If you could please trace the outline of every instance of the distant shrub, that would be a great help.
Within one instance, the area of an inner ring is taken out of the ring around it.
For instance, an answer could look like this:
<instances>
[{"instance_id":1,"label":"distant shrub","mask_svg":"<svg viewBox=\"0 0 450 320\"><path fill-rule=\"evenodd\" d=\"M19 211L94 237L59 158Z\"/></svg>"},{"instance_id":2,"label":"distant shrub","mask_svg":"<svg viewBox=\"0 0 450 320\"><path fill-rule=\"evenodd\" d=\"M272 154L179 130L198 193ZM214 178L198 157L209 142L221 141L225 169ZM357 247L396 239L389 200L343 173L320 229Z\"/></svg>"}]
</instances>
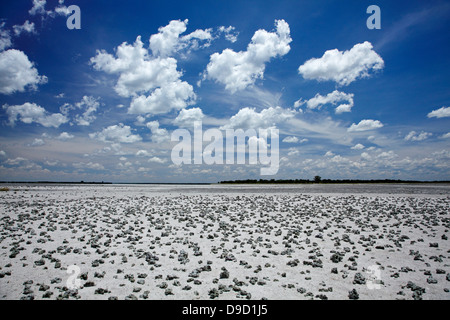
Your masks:
<instances>
[{"instance_id":1,"label":"distant shrub","mask_svg":"<svg viewBox=\"0 0 450 320\"><path fill-rule=\"evenodd\" d=\"M11 190L7 187L2 187L1 186L0 191L8 191Z\"/></svg>"}]
</instances>

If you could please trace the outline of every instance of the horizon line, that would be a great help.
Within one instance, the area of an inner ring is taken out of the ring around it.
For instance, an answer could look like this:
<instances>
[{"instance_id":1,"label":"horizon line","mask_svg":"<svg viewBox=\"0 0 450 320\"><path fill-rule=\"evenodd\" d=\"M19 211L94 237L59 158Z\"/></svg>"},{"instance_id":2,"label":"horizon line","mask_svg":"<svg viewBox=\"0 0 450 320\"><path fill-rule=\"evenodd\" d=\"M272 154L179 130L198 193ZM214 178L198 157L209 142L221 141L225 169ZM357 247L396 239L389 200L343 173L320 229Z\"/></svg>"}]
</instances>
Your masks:
<instances>
[{"instance_id":1,"label":"horizon line","mask_svg":"<svg viewBox=\"0 0 450 320\"><path fill-rule=\"evenodd\" d=\"M0 184L68 184L129 184L172 185L201 185L224 184L300 184L329 184L333 183L337 184L342 183L399 183L450 183L450 180L414 180L392 179L322 179L318 181L306 179L247 179L243 180L231 180L212 182L122 182L100 181L48 181L44 180L28 181L0 181Z\"/></svg>"}]
</instances>

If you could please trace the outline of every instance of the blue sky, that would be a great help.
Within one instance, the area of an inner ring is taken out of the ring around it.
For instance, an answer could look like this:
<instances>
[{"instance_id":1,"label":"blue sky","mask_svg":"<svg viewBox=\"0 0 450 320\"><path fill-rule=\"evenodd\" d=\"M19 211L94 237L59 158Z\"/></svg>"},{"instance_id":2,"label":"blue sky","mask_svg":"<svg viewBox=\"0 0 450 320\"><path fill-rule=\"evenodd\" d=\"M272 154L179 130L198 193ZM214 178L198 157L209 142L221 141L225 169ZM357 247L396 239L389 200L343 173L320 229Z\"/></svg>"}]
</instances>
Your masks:
<instances>
[{"instance_id":1,"label":"blue sky","mask_svg":"<svg viewBox=\"0 0 450 320\"><path fill-rule=\"evenodd\" d=\"M223 180L271 178L290 179L310 179L316 175L334 179L393 179L450 180L450 6L447 1L133 1L25 0L3 2L0 7L0 180L108 181L117 182L214 182ZM193 120L201 120L204 128L254 129L276 127L280 131L279 170L275 176L260 176L259 165L175 165L171 160L171 132L178 128L192 129ZM366 8L374 4L380 7L382 29L368 29ZM68 29L65 22L73 13L68 10L69 5L78 5L81 13L81 29Z\"/></svg>"}]
</instances>

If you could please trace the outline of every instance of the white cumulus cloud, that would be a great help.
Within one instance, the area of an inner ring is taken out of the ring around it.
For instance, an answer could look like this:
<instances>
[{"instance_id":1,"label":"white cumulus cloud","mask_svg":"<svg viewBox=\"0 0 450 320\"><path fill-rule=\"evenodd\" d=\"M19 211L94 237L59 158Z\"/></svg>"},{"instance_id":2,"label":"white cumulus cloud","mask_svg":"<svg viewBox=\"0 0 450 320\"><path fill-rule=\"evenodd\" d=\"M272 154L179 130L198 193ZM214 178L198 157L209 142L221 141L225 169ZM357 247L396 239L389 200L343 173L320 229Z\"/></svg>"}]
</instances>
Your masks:
<instances>
[{"instance_id":1,"label":"white cumulus cloud","mask_svg":"<svg viewBox=\"0 0 450 320\"><path fill-rule=\"evenodd\" d=\"M46 3L46 0L33 0L33 7L29 10L29 14L31 15L42 14L46 13L45 7Z\"/></svg>"},{"instance_id":2,"label":"white cumulus cloud","mask_svg":"<svg viewBox=\"0 0 450 320\"><path fill-rule=\"evenodd\" d=\"M27 86L35 90L39 84L43 84L47 82L47 77L39 75L37 70L32 62L30 62L26 54L19 50L13 49L0 52L0 93L9 95L17 91L23 92Z\"/></svg>"},{"instance_id":3,"label":"white cumulus cloud","mask_svg":"<svg viewBox=\"0 0 450 320\"><path fill-rule=\"evenodd\" d=\"M151 138L152 140L153 141L157 143L161 143L165 141L170 140L170 136L168 131L166 129L162 128L159 127L159 123L156 119L155 121L151 121L146 124L147 128L149 128L152 134Z\"/></svg>"},{"instance_id":4,"label":"white cumulus cloud","mask_svg":"<svg viewBox=\"0 0 450 320\"><path fill-rule=\"evenodd\" d=\"M103 142L122 143L132 143L137 142L143 139L137 134L132 134L131 127L121 123L117 125L112 125L106 128L99 132L89 134L90 139L96 139Z\"/></svg>"},{"instance_id":5,"label":"white cumulus cloud","mask_svg":"<svg viewBox=\"0 0 450 320\"><path fill-rule=\"evenodd\" d=\"M369 70L381 70L384 66L384 60L374 51L371 42L365 42L354 45L352 49L343 52L336 49L326 51L321 58L312 58L299 67L298 71L305 79L323 81L334 81L340 85L347 85L359 78L364 78L369 77Z\"/></svg>"},{"instance_id":6,"label":"white cumulus cloud","mask_svg":"<svg viewBox=\"0 0 450 320\"><path fill-rule=\"evenodd\" d=\"M0 51L2 51L8 48L12 45L11 39L11 35L9 30L4 30L5 22L1 22L3 23L0 23Z\"/></svg>"},{"instance_id":7,"label":"white cumulus cloud","mask_svg":"<svg viewBox=\"0 0 450 320\"><path fill-rule=\"evenodd\" d=\"M354 94L351 93L349 94L336 90L324 96L318 94L314 97L310 99L306 102L308 108L311 109L322 108L320 107L326 104L330 104L335 105L341 102L347 102L338 105L334 111L338 114L345 112L350 112L354 104L354 99L353 101Z\"/></svg>"},{"instance_id":8,"label":"white cumulus cloud","mask_svg":"<svg viewBox=\"0 0 450 320\"><path fill-rule=\"evenodd\" d=\"M153 157L149 159L148 158L148 162L158 163L162 164L168 161L166 159L162 159L158 157L155 156Z\"/></svg>"},{"instance_id":9,"label":"white cumulus cloud","mask_svg":"<svg viewBox=\"0 0 450 320\"><path fill-rule=\"evenodd\" d=\"M90 60L96 70L100 70L110 74L119 74L119 78L115 87L116 92L123 97L128 97L141 92L149 91L166 83L174 82L182 75L176 70L177 64L176 59L170 58L162 59L160 58L152 59L149 54L147 49L143 48L143 43L139 35L133 45L128 44L124 41L116 50L117 59L112 55L102 50L97 51L97 55Z\"/></svg>"},{"instance_id":10,"label":"white cumulus cloud","mask_svg":"<svg viewBox=\"0 0 450 320\"><path fill-rule=\"evenodd\" d=\"M45 145L45 144L44 140L39 138L35 138L33 142L29 145L34 147L36 146L40 146Z\"/></svg>"},{"instance_id":11,"label":"white cumulus cloud","mask_svg":"<svg viewBox=\"0 0 450 320\"><path fill-rule=\"evenodd\" d=\"M151 156L151 152L150 154L147 150L141 150L143 149L139 150L136 152L136 156L149 157Z\"/></svg>"},{"instance_id":12,"label":"white cumulus cloud","mask_svg":"<svg viewBox=\"0 0 450 320\"><path fill-rule=\"evenodd\" d=\"M191 50L209 46L213 38L211 29L201 30L203 29L198 29L191 33L181 37L179 36L187 30L188 19L183 21L179 20L171 20L168 25L158 29L159 33L151 35L150 40L150 44L149 46L154 56L165 57L171 56L171 55L184 49Z\"/></svg>"},{"instance_id":13,"label":"white cumulus cloud","mask_svg":"<svg viewBox=\"0 0 450 320\"><path fill-rule=\"evenodd\" d=\"M70 134L66 132L62 132L58 137L55 138L62 141L66 141L70 139L74 138L74 135Z\"/></svg>"},{"instance_id":14,"label":"white cumulus cloud","mask_svg":"<svg viewBox=\"0 0 450 320\"><path fill-rule=\"evenodd\" d=\"M91 124L96 118L95 113L100 105L100 104L97 99L91 96L84 96L80 102L75 104L76 108L85 110L82 114L76 115L75 120L76 123L81 126L87 126Z\"/></svg>"},{"instance_id":15,"label":"white cumulus cloud","mask_svg":"<svg viewBox=\"0 0 450 320\"><path fill-rule=\"evenodd\" d=\"M74 121L77 125L82 126L88 126L98 117L95 115L100 105L100 101L99 103L100 98L96 98L92 96L83 96L80 102L73 104L66 103L60 106L60 112L68 118L72 112L77 114L72 115Z\"/></svg>"},{"instance_id":16,"label":"white cumulus cloud","mask_svg":"<svg viewBox=\"0 0 450 320\"><path fill-rule=\"evenodd\" d=\"M383 124L378 120L364 119L366 120L362 120L357 124L353 123L347 130L349 132L356 132L367 131L377 129L383 127Z\"/></svg>"},{"instance_id":17,"label":"white cumulus cloud","mask_svg":"<svg viewBox=\"0 0 450 320\"><path fill-rule=\"evenodd\" d=\"M290 50L289 44L291 41L289 25L283 20L275 20L276 32L268 32L262 29L255 32L248 46L246 51L236 52L230 49L223 50L222 53L215 53L211 55L209 64L207 65L205 77L216 81L226 86L224 88L234 94L237 90L242 90L251 85L258 79L262 79L264 74L266 64L272 58L286 55Z\"/></svg>"},{"instance_id":18,"label":"white cumulus cloud","mask_svg":"<svg viewBox=\"0 0 450 320\"><path fill-rule=\"evenodd\" d=\"M22 33L24 32L31 33L35 33L35 26L34 22L31 22L30 24L29 20L26 20L23 25L14 25L13 28L15 35L18 36Z\"/></svg>"},{"instance_id":19,"label":"white cumulus cloud","mask_svg":"<svg viewBox=\"0 0 450 320\"><path fill-rule=\"evenodd\" d=\"M282 141L282 142L289 143L295 143L299 142L299 139L297 137L293 136L287 136L289 137L285 137Z\"/></svg>"},{"instance_id":20,"label":"white cumulus cloud","mask_svg":"<svg viewBox=\"0 0 450 320\"><path fill-rule=\"evenodd\" d=\"M432 136L432 133L424 132L423 130L421 133L417 134L416 131L411 131L405 136L404 140L409 141L422 141Z\"/></svg>"},{"instance_id":21,"label":"white cumulus cloud","mask_svg":"<svg viewBox=\"0 0 450 320\"><path fill-rule=\"evenodd\" d=\"M118 74L119 76L114 89L120 96L127 97L133 97L128 112L132 114L162 114L167 113L174 109L182 109L194 103L196 98L193 88L190 84L180 79L182 73L177 70L177 60L171 57L152 57L149 53L147 49L143 47L143 43L139 35L134 44L130 45L126 43L122 43L116 50L116 57L104 51L98 51L95 57L91 58L90 62L96 70L100 70L110 74Z\"/></svg>"},{"instance_id":22,"label":"white cumulus cloud","mask_svg":"<svg viewBox=\"0 0 450 320\"><path fill-rule=\"evenodd\" d=\"M354 146L350 148L352 149L355 150L360 150L365 148L365 146L359 143Z\"/></svg>"},{"instance_id":23,"label":"white cumulus cloud","mask_svg":"<svg viewBox=\"0 0 450 320\"><path fill-rule=\"evenodd\" d=\"M239 34L239 32L235 31L235 27L231 26L228 27L222 26L219 27L219 32L225 34L225 39L233 43L237 41L237 38Z\"/></svg>"},{"instance_id":24,"label":"white cumulus cloud","mask_svg":"<svg viewBox=\"0 0 450 320\"><path fill-rule=\"evenodd\" d=\"M437 118L450 117L450 107L441 107L440 109L434 110L429 113L428 113L427 117L430 118L435 117Z\"/></svg>"},{"instance_id":25,"label":"white cumulus cloud","mask_svg":"<svg viewBox=\"0 0 450 320\"><path fill-rule=\"evenodd\" d=\"M72 12L68 7L64 6L59 6L55 8L54 12L58 15L63 16L67 16L71 14Z\"/></svg>"},{"instance_id":26,"label":"white cumulus cloud","mask_svg":"<svg viewBox=\"0 0 450 320\"><path fill-rule=\"evenodd\" d=\"M173 109L178 110L183 109L190 105L194 104L196 96L191 85L184 81L177 80L154 90L149 96L142 95L135 98L131 101L128 113L133 114L150 114L154 115L167 113Z\"/></svg>"},{"instance_id":27,"label":"white cumulus cloud","mask_svg":"<svg viewBox=\"0 0 450 320\"><path fill-rule=\"evenodd\" d=\"M196 108L186 109L181 110L178 116L174 119L173 124L174 124L180 127L192 127L194 126L194 122L199 121L203 121L201 120L205 117L201 109L197 107Z\"/></svg>"},{"instance_id":28,"label":"white cumulus cloud","mask_svg":"<svg viewBox=\"0 0 450 320\"><path fill-rule=\"evenodd\" d=\"M30 124L34 122L40 124L45 127L54 127L56 128L65 123L69 120L63 115L59 113L55 113L51 114L43 108L36 104L27 102L21 105L15 105L11 106L7 105L3 105L3 109L5 109L8 116L9 124L14 127L16 121L20 121L24 123Z\"/></svg>"},{"instance_id":29,"label":"white cumulus cloud","mask_svg":"<svg viewBox=\"0 0 450 320\"><path fill-rule=\"evenodd\" d=\"M294 106L293 104L294 109L296 109L305 104L307 102L301 98L294 102ZM300 112L303 112L303 110L299 109Z\"/></svg>"},{"instance_id":30,"label":"white cumulus cloud","mask_svg":"<svg viewBox=\"0 0 450 320\"><path fill-rule=\"evenodd\" d=\"M229 123L221 127L221 129L234 129L238 128L247 129L267 129L294 117L295 115L295 110L288 109L284 109L278 106L274 108L272 107L265 109L258 113L254 108L249 108L247 107L240 109L238 113L230 118Z\"/></svg>"}]
</instances>

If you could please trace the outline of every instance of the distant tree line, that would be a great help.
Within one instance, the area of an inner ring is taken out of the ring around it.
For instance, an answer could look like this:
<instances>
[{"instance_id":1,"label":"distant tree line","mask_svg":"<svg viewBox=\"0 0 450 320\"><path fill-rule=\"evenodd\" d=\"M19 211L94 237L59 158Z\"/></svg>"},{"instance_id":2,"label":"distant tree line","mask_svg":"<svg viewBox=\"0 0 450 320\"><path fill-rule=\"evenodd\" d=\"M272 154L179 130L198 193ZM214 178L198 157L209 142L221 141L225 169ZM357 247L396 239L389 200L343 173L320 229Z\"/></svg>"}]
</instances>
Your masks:
<instances>
[{"instance_id":1,"label":"distant tree line","mask_svg":"<svg viewBox=\"0 0 450 320\"><path fill-rule=\"evenodd\" d=\"M269 179L271 180L261 179L258 180L254 179L241 180L223 181L218 182L221 184L312 184L316 183L327 184L341 184L345 183L349 184L366 183L450 183L450 181L426 181L391 179L373 179L369 180L353 179L323 179L319 176L315 176L313 180L303 179Z\"/></svg>"}]
</instances>

